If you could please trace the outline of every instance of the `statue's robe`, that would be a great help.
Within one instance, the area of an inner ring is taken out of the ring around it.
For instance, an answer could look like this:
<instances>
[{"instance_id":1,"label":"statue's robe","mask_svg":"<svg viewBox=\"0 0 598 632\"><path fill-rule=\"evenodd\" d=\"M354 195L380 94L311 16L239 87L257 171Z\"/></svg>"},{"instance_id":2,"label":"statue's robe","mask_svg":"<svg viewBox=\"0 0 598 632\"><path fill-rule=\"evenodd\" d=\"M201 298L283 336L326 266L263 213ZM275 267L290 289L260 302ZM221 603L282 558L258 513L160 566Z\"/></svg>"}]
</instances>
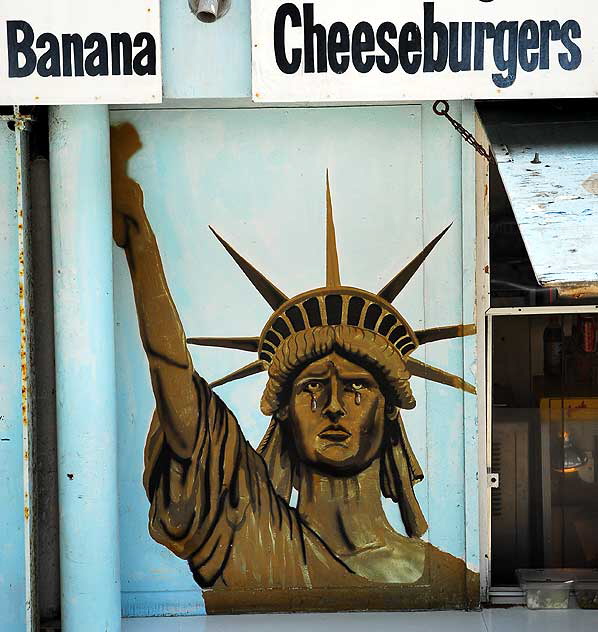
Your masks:
<instances>
[{"instance_id":1,"label":"statue's robe","mask_svg":"<svg viewBox=\"0 0 598 632\"><path fill-rule=\"evenodd\" d=\"M412 546L426 548L424 572L420 580L411 584L381 584L372 582L354 573L328 545L274 489L264 461L244 437L235 416L201 378L194 375L199 405L197 433L191 458L182 460L170 449L156 412L153 417L146 444L144 483L150 503L149 528L153 538L187 561L196 581L204 590L204 598L209 612L363 609L417 609L476 605L479 599L478 576L466 569L463 562L417 538L404 538Z\"/></svg>"}]
</instances>

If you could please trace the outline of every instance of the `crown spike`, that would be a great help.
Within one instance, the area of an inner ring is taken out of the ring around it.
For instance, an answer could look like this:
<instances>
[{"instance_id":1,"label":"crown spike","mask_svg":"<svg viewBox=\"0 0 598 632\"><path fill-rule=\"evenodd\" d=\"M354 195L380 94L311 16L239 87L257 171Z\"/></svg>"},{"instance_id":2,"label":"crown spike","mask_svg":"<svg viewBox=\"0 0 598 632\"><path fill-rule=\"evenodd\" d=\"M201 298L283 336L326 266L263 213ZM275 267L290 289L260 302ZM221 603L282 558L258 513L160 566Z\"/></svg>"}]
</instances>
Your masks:
<instances>
[{"instance_id":1,"label":"crown spike","mask_svg":"<svg viewBox=\"0 0 598 632\"><path fill-rule=\"evenodd\" d=\"M209 384L210 388L215 388L224 384L248 377L265 371L266 367L262 360L257 360Z\"/></svg>"},{"instance_id":2,"label":"crown spike","mask_svg":"<svg viewBox=\"0 0 598 632\"><path fill-rule=\"evenodd\" d=\"M288 297L283 293L271 282L240 255L210 226L210 229L244 273L253 285L274 310L278 309L282 304L288 300Z\"/></svg>"},{"instance_id":3,"label":"crown spike","mask_svg":"<svg viewBox=\"0 0 598 632\"><path fill-rule=\"evenodd\" d=\"M187 338L187 343L195 345L234 349L251 352L257 352L259 345L259 337L232 337L228 338L222 337L196 337L192 338Z\"/></svg>"},{"instance_id":4,"label":"crown spike","mask_svg":"<svg viewBox=\"0 0 598 632\"><path fill-rule=\"evenodd\" d=\"M476 333L476 324L471 324L469 325L455 325L421 330L415 331L416 336L419 343L421 345L441 340L453 339L473 335Z\"/></svg>"},{"instance_id":5,"label":"crown spike","mask_svg":"<svg viewBox=\"0 0 598 632\"><path fill-rule=\"evenodd\" d=\"M378 292L378 296L386 300L390 303L394 300L407 284L423 263L432 250L453 224L452 223L445 229L424 248L420 254L419 254L392 279L383 289Z\"/></svg>"},{"instance_id":6,"label":"crown spike","mask_svg":"<svg viewBox=\"0 0 598 632\"><path fill-rule=\"evenodd\" d=\"M335 229L333 217L333 212L329 180L329 173L326 169L326 261L326 288L336 288L341 286Z\"/></svg>"},{"instance_id":7,"label":"crown spike","mask_svg":"<svg viewBox=\"0 0 598 632\"><path fill-rule=\"evenodd\" d=\"M476 390L474 386L464 380L460 377L431 366L413 358L406 359L406 366L412 375L459 389L472 394L476 394Z\"/></svg>"}]
</instances>

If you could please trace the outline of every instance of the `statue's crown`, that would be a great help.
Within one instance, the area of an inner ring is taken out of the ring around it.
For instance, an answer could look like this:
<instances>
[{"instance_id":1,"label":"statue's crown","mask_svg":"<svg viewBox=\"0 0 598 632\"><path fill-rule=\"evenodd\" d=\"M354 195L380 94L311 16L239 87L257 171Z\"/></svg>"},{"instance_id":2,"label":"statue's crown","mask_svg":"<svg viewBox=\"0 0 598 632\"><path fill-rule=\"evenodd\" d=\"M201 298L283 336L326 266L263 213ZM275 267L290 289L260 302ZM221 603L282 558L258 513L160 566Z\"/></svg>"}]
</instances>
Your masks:
<instances>
[{"instance_id":1,"label":"statue's crown","mask_svg":"<svg viewBox=\"0 0 598 632\"><path fill-rule=\"evenodd\" d=\"M450 227L446 228L436 237L383 288L376 294L341 284L328 173L326 179L326 286L289 298L236 251L210 227L213 233L274 311L259 336L238 338L188 338L190 344L238 349L257 353L259 359L210 384L214 387L267 370L283 341L295 334L315 327L341 325L349 325L372 331L388 340L402 357L411 374L475 393L475 388L461 378L425 364L408 356L421 344L438 340L454 338L475 333L475 325L459 325L414 331L391 303L397 297Z\"/></svg>"},{"instance_id":2,"label":"statue's crown","mask_svg":"<svg viewBox=\"0 0 598 632\"><path fill-rule=\"evenodd\" d=\"M280 344L291 335L315 327L330 325L351 325L372 331L387 338L404 357L415 350L419 343L415 334L407 322L393 306L379 296L356 288L341 286L337 288L321 288L306 292L283 303L273 314L265 326L259 339L258 356L261 361L270 364Z\"/></svg>"}]
</instances>

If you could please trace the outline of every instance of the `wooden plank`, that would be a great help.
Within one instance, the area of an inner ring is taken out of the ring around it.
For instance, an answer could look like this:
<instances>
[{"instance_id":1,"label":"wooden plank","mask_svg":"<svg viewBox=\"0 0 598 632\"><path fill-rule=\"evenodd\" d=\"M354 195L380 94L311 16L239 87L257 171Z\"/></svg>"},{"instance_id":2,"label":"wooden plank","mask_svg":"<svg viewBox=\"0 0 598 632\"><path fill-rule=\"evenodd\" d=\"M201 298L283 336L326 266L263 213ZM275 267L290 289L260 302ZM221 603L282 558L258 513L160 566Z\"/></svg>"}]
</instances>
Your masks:
<instances>
[{"instance_id":1,"label":"wooden plank","mask_svg":"<svg viewBox=\"0 0 598 632\"><path fill-rule=\"evenodd\" d=\"M598 121L537 122L512 121L504 120L486 125L497 158L498 166L538 282L544 287L557 287L565 293L598 293L598 250L595 243L598 238Z\"/></svg>"}]
</instances>

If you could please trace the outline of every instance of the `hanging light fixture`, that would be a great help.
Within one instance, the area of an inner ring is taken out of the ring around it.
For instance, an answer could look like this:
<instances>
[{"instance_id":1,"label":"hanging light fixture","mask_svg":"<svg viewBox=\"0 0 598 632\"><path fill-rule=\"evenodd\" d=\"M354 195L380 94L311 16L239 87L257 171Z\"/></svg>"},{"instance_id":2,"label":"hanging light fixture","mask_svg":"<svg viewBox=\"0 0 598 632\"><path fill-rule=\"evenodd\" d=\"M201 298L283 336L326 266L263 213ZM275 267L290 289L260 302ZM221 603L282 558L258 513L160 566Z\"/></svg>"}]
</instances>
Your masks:
<instances>
[{"instance_id":1,"label":"hanging light fixture","mask_svg":"<svg viewBox=\"0 0 598 632\"><path fill-rule=\"evenodd\" d=\"M562 437L563 458L562 462L562 466L556 469L564 473L569 473L576 472L587 463L588 457L576 447L572 440L571 433L564 431Z\"/></svg>"}]
</instances>

